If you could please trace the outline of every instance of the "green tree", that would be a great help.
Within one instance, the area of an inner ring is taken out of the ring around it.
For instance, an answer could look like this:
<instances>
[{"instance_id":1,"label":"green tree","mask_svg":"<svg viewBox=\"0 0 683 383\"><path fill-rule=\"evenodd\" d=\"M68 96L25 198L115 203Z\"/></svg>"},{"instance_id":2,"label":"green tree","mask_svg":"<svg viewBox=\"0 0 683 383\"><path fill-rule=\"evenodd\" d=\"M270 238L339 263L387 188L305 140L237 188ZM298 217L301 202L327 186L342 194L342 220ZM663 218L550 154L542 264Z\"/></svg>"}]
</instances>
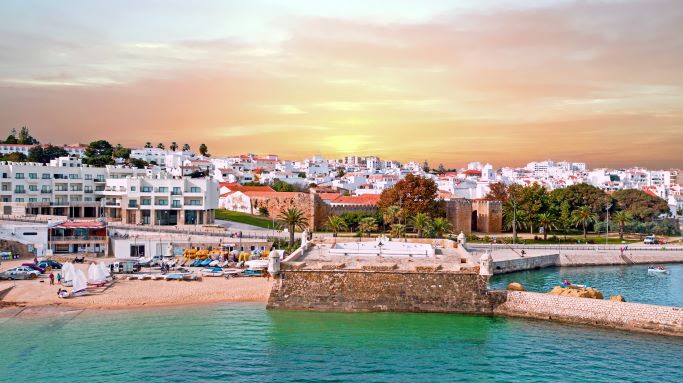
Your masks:
<instances>
[{"instance_id":1,"label":"green tree","mask_svg":"<svg viewBox=\"0 0 683 383\"><path fill-rule=\"evenodd\" d=\"M567 201L563 201L560 206L559 209L558 225L561 227L566 241L567 232L572 225L572 217L569 204Z\"/></svg>"},{"instance_id":2,"label":"green tree","mask_svg":"<svg viewBox=\"0 0 683 383\"><path fill-rule=\"evenodd\" d=\"M271 188L274 190L278 192L292 192L294 191L294 187L290 184L283 181L279 179L277 179L272 183Z\"/></svg>"},{"instance_id":3,"label":"green tree","mask_svg":"<svg viewBox=\"0 0 683 383\"><path fill-rule=\"evenodd\" d=\"M288 228L289 234L289 247L293 246L294 242L295 232L297 230L304 230L309 225L303 213L298 208L292 207L280 213L278 219L284 227Z\"/></svg>"},{"instance_id":4,"label":"green tree","mask_svg":"<svg viewBox=\"0 0 683 383\"><path fill-rule=\"evenodd\" d=\"M18 136L17 141L18 144L30 145L37 144L40 142L30 135L30 132L28 128L28 127L23 126L21 129Z\"/></svg>"},{"instance_id":5,"label":"green tree","mask_svg":"<svg viewBox=\"0 0 683 383\"><path fill-rule=\"evenodd\" d=\"M99 141L94 141L89 144L85 151L85 157L84 162L92 166L99 167L105 167L103 166L114 164L113 155L113 147L108 141L104 140L97 140Z\"/></svg>"},{"instance_id":6,"label":"green tree","mask_svg":"<svg viewBox=\"0 0 683 383\"><path fill-rule=\"evenodd\" d=\"M199 151L202 156L209 157L208 148L203 142L199 147Z\"/></svg>"},{"instance_id":7,"label":"green tree","mask_svg":"<svg viewBox=\"0 0 683 383\"><path fill-rule=\"evenodd\" d=\"M406 227L404 224L396 223L397 224L393 224L390 226L391 232L391 236L395 238L399 238L405 235L405 231Z\"/></svg>"},{"instance_id":8,"label":"green tree","mask_svg":"<svg viewBox=\"0 0 683 383\"><path fill-rule=\"evenodd\" d=\"M190 145L188 144L183 144L182 149L182 151L190 151Z\"/></svg>"},{"instance_id":9,"label":"green tree","mask_svg":"<svg viewBox=\"0 0 683 383\"><path fill-rule=\"evenodd\" d=\"M263 206L262 206L258 208L259 215L266 217L270 216L269 215L269 212L267 207Z\"/></svg>"},{"instance_id":10,"label":"green tree","mask_svg":"<svg viewBox=\"0 0 683 383\"><path fill-rule=\"evenodd\" d=\"M613 192L612 197L616 202L617 207L630 213L633 218L645 222L654 220L659 215L669 213L669 207L667 201L661 198L649 194L642 190L636 189L626 189Z\"/></svg>"},{"instance_id":11,"label":"green tree","mask_svg":"<svg viewBox=\"0 0 683 383\"><path fill-rule=\"evenodd\" d=\"M170 146L171 147L169 147L171 151L176 151L178 148L178 144L174 141L173 141Z\"/></svg>"},{"instance_id":12,"label":"green tree","mask_svg":"<svg viewBox=\"0 0 683 383\"><path fill-rule=\"evenodd\" d=\"M564 200L570 204L570 210L574 211L584 206L588 206L593 213L600 214L611 201L611 197L602 190L591 185L587 184L577 184L563 188L555 189L550 194L551 203L559 207Z\"/></svg>"},{"instance_id":13,"label":"green tree","mask_svg":"<svg viewBox=\"0 0 683 383\"><path fill-rule=\"evenodd\" d=\"M430 221L429 232L437 238L442 238L446 234L451 234L453 230L453 226L446 218L442 217L437 217Z\"/></svg>"},{"instance_id":14,"label":"green tree","mask_svg":"<svg viewBox=\"0 0 683 383\"><path fill-rule=\"evenodd\" d=\"M162 143L158 143L157 146L158 149L162 149L163 151L165 149L165 145Z\"/></svg>"},{"instance_id":15,"label":"green tree","mask_svg":"<svg viewBox=\"0 0 683 383\"><path fill-rule=\"evenodd\" d=\"M343 177L346 173L347 172L343 169L345 168L338 168L337 170L336 177L339 178Z\"/></svg>"},{"instance_id":16,"label":"green tree","mask_svg":"<svg viewBox=\"0 0 683 383\"><path fill-rule=\"evenodd\" d=\"M44 150L41 146L37 145L29 149L27 159L31 162L42 163L46 163L48 162L44 161L45 158L45 154Z\"/></svg>"},{"instance_id":17,"label":"green tree","mask_svg":"<svg viewBox=\"0 0 683 383\"><path fill-rule=\"evenodd\" d=\"M418 238L422 238L425 231L429 228L430 224L430 218L428 214L420 212L416 214L411 218L411 225L413 229L417 234Z\"/></svg>"},{"instance_id":18,"label":"green tree","mask_svg":"<svg viewBox=\"0 0 683 383\"><path fill-rule=\"evenodd\" d=\"M583 206L573 211L572 215L574 223L577 227L581 224L583 231L583 237L585 241L587 238L587 229L588 225L597 221L597 216L589 206Z\"/></svg>"},{"instance_id":19,"label":"green tree","mask_svg":"<svg viewBox=\"0 0 683 383\"><path fill-rule=\"evenodd\" d=\"M130 158L127 160L130 167L131 166L140 169L146 168L146 167L150 164L145 161L141 159L135 158Z\"/></svg>"},{"instance_id":20,"label":"green tree","mask_svg":"<svg viewBox=\"0 0 683 383\"><path fill-rule=\"evenodd\" d=\"M144 146L144 148L151 148L153 147L151 143L152 142L146 142Z\"/></svg>"},{"instance_id":21,"label":"green tree","mask_svg":"<svg viewBox=\"0 0 683 383\"><path fill-rule=\"evenodd\" d=\"M556 229L557 225L557 218L553 214L549 213L541 213L537 215L537 220L539 227L543 228L543 232L544 240L547 240L548 231L552 229Z\"/></svg>"},{"instance_id":22,"label":"green tree","mask_svg":"<svg viewBox=\"0 0 683 383\"><path fill-rule=\"evenodd\" d=\"M17 132L15 128L11 129L10 133L4 142L6 144L16 144L18 143L17 136Z\"/></svg>"},{"instance_id":23,"label":"green tree","mask_svg":"<svg viewBox=\"0 0 683 383\"><path fill-rule=\"evenodd\" d=\"M13 162L25 162L28 160L27 159L26 155L20 152L13 152L6 155L1 158L2 161Z\"/></svg>"},{"instance_id":24,"label":"green tree","mask_svg":"<svg viewBox=\"0 0 683 383\"><path fill-rule=\"evenodd\" d=\"M116 158L129 159L131 151L132 150L128 148L124 148L121 144L117 144L117 145L113 152L113 157Z\"/></svg>"},{"instance_id":25,"label":"green tree","mask_svg":"<svg viewBox=\"0 0 683 383\"><path fill-rule=\"evenodd\" d=\"M336 238L339 232L348 230L348 226L345 220L341 216L337 215L332 215L328 217L326 226L329 230L333 232L333 236Z\"/></svg>"},{"instance_id":26,"label":"green tree","mask_svg":"<svg viewBox=\"0 0 683 383\"><path fill-rule=\"evenodd\" d=\"M369 234L378 230L378 226L377 222L374 217L365 217L360 220L358 227L361 236L362 238L364 234Z\"/></svg>"},{"instance_id":27,"label":"green tree","mask_svg":"<svg viewBox=\"0 0 683 383\"><path fill-rule=\"evenodd\" d=\"M634 220L632 215L629 211L621 210L614 213L612 217L613 221L619 226L619 237L622 241L624 237L625 226Z\"/></svg>"},{"instance_id":28,"label":"green tree","mask_svg":"<svg viewBox=\"0 0 683 383\"><path fill-rule=\"evenodd\" d=\"M401 213L401 210L399 206L390 206L383 210L383 217L384 225L391 225L398 221Z\"/></svg>"}]
</instances>

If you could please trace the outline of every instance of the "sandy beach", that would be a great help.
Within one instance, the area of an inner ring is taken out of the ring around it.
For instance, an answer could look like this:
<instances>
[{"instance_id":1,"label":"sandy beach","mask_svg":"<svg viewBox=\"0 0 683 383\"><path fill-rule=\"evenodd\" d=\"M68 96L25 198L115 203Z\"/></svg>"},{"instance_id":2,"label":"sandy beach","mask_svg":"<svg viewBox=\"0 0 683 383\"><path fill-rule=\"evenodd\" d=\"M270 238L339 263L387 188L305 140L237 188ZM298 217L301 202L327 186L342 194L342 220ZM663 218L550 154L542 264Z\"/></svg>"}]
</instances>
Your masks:
<instances>
[{"instance_id":1,"label":"sandy beach","mask_svg":"<svg viewBox=\"0 0 683 383\"><path fill-rule=\"evenodd\" d=\"M63 299L58 298L57 291L60 287L55 280L55 285L50 285L46 274L35 280L0 281L0 291L11 286L15 286L2 301L5 307L0 309L0 311L15 311L17 307L30 308L35 312L47 310L36 310L37 308L50 306L66 308L91 309L126 309L144 307L153 307L231 302L259 302L266 303L273 283L263 278L241 278L205 277L199 281L132 280L118 279L106 287L88 288L89 294L85 296ZM3 261L2 271L20 265L28 260ZM86 273L89 263L75 265Z\"/></svg>"}]
</instances>

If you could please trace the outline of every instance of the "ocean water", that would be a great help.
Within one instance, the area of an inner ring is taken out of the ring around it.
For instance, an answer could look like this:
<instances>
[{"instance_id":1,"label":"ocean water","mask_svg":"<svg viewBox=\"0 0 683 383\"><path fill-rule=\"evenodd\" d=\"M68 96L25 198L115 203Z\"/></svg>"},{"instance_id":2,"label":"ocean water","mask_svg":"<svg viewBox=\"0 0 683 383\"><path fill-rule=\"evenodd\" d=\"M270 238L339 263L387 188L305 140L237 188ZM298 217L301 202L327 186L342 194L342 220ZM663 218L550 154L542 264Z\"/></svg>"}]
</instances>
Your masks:
<instances>
[{"instance_id":1,"label":"ocean water","mask_svg":"<svg viewBox=\"0 0 683 383\"><path fill-rule=\"evenodd\" d=\"M681 382L680 368L683 357L683 339L589 328L528 320L459 315L390 313L360 313L354 314L270 311L253 304L225 304L210 306L118 312L90 312L38 319L11 319L0 323L0 382L259 382L569 382Z\"/></svg>"},{"instance_id":2,"label":"ocean water","mask_svg":"<svg viewBox=\"0 0 683 383\"><path fill-rule=\"evenodd\" d=\"M666 265L670 274L647 274L648 265L551 268L498 275L491 278L490 286L494 288L505 288L509 282L521 282L527 291L548 292L562 281L567 280L577 284L584 284L597 289L602 292L605 296L621 294L627 301L670 306L683 307L683 264Z\"/></svg>"}]
</instances>

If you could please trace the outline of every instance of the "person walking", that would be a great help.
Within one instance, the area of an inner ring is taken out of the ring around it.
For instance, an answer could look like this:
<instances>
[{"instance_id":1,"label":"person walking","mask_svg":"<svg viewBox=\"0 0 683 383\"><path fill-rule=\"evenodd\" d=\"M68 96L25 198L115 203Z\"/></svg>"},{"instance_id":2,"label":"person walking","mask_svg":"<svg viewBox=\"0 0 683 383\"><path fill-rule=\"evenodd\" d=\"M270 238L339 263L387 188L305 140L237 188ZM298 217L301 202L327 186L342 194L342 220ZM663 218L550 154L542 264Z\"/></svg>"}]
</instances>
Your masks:
<instances>
[{"instance_id":1,"label":"person walking","mask_svg":"<svg viewBox=\"0 0 683 383\"><path fill-rule=\"evenodd\" d=\"M58 273L57 276L57 281L60 285L61 283L61 273Z\"/></svg>"},{"instance_id":2,"label":"person walking","mask_svg":"<svg viewBox=\"0 0 683 383\"><path fill-rule=\"evenodd\" d=\"M50 285L54 285L54 274L52 273L50 273L49 277L50 281Z\"/></svg>"}]
</instances>

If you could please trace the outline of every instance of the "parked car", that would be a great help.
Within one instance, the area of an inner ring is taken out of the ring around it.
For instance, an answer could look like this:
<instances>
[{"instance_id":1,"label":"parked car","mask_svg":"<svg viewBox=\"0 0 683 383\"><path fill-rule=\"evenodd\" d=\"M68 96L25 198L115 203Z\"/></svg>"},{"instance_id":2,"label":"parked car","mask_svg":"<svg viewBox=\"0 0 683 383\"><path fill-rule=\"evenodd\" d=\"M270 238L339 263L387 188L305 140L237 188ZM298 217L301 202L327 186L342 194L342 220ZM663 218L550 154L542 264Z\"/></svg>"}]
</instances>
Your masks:
<instances>
[{"instance_id":1,"label":"parked car","mask_svg":"<svg viewBox=\"0 0 683 383\"><path fill-rule=\"evenodd\" d=\"M41 274L45 273L46 269L37 265L38 264L32 263L23 263L22 266L28 267L39 272Z\"/></svg>"},{"instance_id":2,"label":"parked car","mask_svg":"<svg viewBox=\"0 0 683 383\"><path fill-rule=\"evenodd\" d=\"M12 280L21 279L36 279L41 273L29 267L24 266L20 266L0 273L0 279L8 279Z\"/></svg>"},{"instance_id":3,"label":"parked car","mask_svg":"<svg viewBox=\"0 0 683 383\"><path fill-rule=\"evenodd\" d=\"M62 264L56 261L52 260L44 260L39 262L37 266L46 269L49 267L53 269L60 269L62 268Z\"/></svg>"},{"instance_id":4,"label":"parked car","mask_svg":"<svg viewBox=\"0 0 683 383\"><path fill-rule=\"evenodd\" d=\"M654 235L649 235L651 236L646 236L644 240L644 244L649 245L647 244L653 245L659 243Z\"/></svg>"}]
</instances>

